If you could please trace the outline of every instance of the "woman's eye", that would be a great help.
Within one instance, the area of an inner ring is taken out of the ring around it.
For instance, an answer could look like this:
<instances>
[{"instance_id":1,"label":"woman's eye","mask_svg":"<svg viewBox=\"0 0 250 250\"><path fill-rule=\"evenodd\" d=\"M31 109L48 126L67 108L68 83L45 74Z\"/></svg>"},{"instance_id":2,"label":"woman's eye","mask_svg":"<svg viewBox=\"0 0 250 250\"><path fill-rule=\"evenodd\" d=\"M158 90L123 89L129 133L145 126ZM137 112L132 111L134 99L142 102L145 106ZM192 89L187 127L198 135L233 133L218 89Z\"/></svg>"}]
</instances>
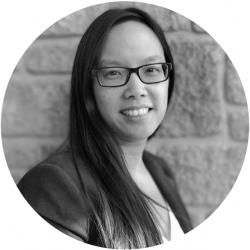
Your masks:
<instances>
[{"instance_id":1,"label":"woman's eye","mask_svg":"<svg viewBox=\"0 0 250 250\"><path fill-rule=\"evenodd\" d=\"M121 76L121 72L120 72L116 70L109 70L111 71L106 71L104 74L105 77L117 77Z\"/></svg>"},{"instance_id":2,"label":"woman's eye","mask_svg":"<svg viewBox=\"0 0 250 250\"><path fill-rule=\"evenodd\" d=\"M144 72L147 73L159 73L160 72L160 68L158 67L150 67L146 68Z\"/></svg>"},{"instance_id":3,"label":"woman's eye","mask_svg":"<svg viewBox=\"0 0 250 250\"><path fill-rule=\"evenodd\" d=\"M109 75L120 75L120 72L116 71L113 71L109 72Z\"/></svg>"},{"instance_id":4,"label":"woman's eye","mask_svg":"<svg viewBox=\"0 0 250 250\"><path fill-rule=\"evenodd\" d=\"M148 67L147 72L154 72L155 70L155 68L149 68Z\"/></svg>"}]
</instances>

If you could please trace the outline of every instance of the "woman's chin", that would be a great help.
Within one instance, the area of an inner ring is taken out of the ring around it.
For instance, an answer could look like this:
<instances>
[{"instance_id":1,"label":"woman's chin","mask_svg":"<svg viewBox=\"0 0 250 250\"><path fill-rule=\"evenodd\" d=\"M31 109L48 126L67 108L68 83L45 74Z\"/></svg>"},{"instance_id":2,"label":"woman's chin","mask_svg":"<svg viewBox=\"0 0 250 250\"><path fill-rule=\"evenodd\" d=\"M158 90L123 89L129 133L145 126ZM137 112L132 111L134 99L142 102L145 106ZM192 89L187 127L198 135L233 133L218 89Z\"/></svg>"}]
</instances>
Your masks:
<instances>
[{"instance_id":1,"label":"woman's chin","mask_svg":"<svg viewBox=\"0 0 250 250\"><path fill-rule=\"evenodd\" d=\"M147 141L148 138L153 134L155 130L145 131L146 130L143 130L139 131L135 131L128 133L128 130L127 132L116 136L117 137L119 141L130 142L142 142Z\"/></svg>"}]
</instances>

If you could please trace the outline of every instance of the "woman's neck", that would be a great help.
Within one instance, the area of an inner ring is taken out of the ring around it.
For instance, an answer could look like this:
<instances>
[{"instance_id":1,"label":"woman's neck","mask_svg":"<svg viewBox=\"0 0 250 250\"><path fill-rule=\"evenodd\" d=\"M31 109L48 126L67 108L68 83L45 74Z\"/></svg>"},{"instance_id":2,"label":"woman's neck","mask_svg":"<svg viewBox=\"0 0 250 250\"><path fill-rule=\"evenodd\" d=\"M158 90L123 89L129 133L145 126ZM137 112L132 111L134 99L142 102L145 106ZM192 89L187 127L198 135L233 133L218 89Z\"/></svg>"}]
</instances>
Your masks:
<instances>
[{"instance_id":1,"label":"woman's neck","mask_svg":"<svg viewBox=\"0 0 250 250\"><path fill-rule=\"evenodd\" d=\"M144 166L142 159L143 152L146 144L146 141L138 141L134 142L124 142L120 143L121 148L125 158L127 168L131 176L134 176L140 172Z\"/></svg>"}]
</instances>

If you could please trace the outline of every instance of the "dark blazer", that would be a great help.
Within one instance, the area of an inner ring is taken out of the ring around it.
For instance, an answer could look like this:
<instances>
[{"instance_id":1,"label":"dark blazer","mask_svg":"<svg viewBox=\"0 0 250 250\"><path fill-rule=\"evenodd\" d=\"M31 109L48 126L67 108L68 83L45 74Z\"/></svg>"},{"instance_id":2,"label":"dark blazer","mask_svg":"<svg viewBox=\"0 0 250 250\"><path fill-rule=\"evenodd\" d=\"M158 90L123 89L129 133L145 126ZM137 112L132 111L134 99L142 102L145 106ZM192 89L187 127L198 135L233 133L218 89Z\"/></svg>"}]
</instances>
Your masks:
<instances>
[{"instance_id":1,"label":"dark blazer","mask_svg":"<svg viewBox=\"0 0 250 250\"><path fill-rule=\"evenodd\" d=\"M91 210L86 199L86 193L89 195L95 195L95 183L92 177L83 169L83 175L84 191L75 168L73 164L69 153L59 153L35 167L28 172L24 176L18 184L18 187L25 198L32 207L46 220L51 224L60 230L68 234L85 242L90 243L90 239L93 239L93 235L89 235L87 227L91 212ZM144 152L143 159L145 165L152 176L161 193L175 215L182 229L185 233L192 229L191 221L178 192L174 176L164 161L160 158L148 152Z\"/></svg>"}]
</instances>

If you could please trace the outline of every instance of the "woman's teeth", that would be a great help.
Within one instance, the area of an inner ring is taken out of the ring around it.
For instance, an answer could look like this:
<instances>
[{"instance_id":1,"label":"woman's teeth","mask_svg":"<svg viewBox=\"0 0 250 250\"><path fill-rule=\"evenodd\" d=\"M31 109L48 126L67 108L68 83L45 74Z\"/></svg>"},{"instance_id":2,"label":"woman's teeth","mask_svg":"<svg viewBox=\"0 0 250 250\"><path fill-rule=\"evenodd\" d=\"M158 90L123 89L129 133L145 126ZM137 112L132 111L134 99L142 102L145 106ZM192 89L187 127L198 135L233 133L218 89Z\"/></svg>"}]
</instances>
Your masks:
<instances>
[{"instance_id":1,"label":"woman's teeth","mask_svg":"<svg viewBox=\"0 0 250 250\"><path fill-rule=\"evenodd\" d=\"M133 117L145 115L149 112L149 108L141 108L139 109L128 110L124 110L121 112L127 116L129 116Z\"/></svg>"}]
</instances>

